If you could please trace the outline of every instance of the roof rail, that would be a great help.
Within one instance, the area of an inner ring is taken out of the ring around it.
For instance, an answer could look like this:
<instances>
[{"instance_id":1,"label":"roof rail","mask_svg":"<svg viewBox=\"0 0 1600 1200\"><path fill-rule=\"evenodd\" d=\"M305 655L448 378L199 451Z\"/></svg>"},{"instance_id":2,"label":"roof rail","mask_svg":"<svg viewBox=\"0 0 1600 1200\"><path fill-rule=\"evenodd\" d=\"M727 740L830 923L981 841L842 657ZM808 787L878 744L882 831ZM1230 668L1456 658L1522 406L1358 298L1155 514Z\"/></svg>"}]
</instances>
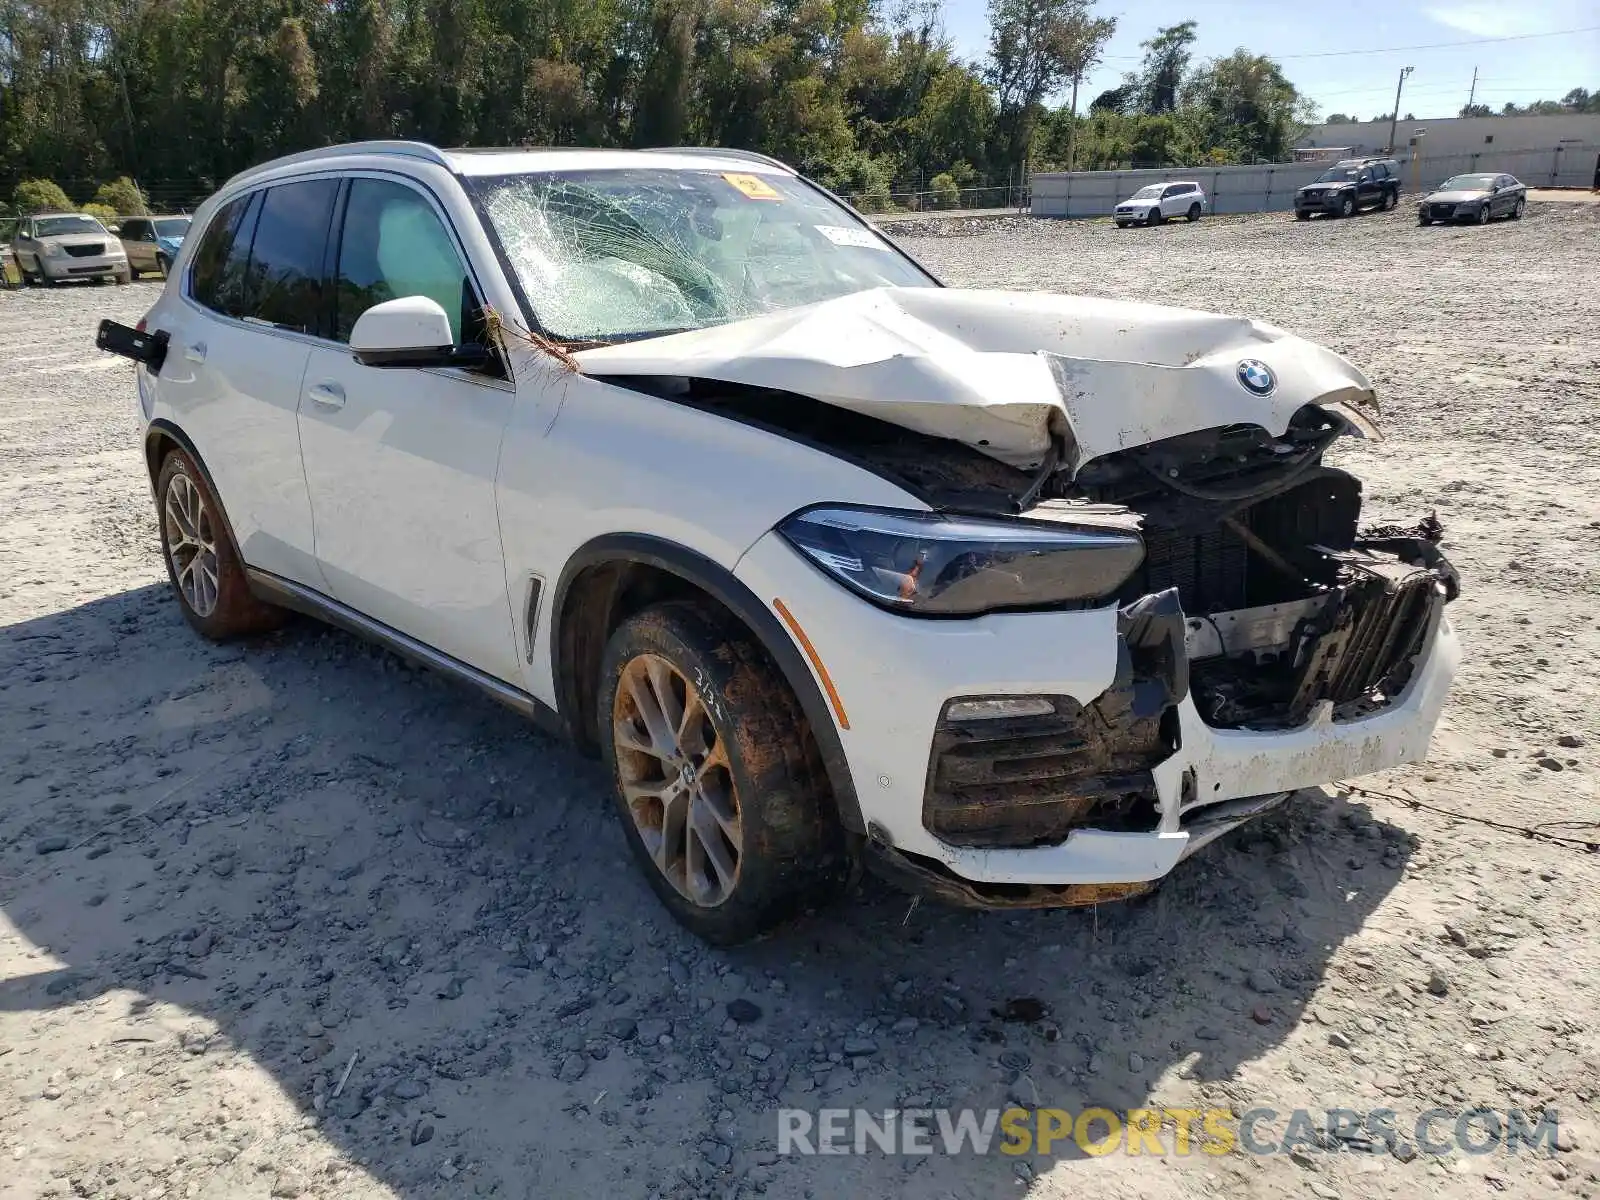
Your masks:
<instances>
[{"instance_id":1,"label":"roof rail","mask_svg":"<svg viewBox=\"0 0 1600 1200\"><path fill-rule=\"evenodd\" d=\"M280 167L327 158L363 155L389 155L421 159L448 168L451 164L444 152L431 144L414 141L388 139L344 143L300 152L276 158L239 172L223 184L225 188L237 182Z\"/></svg>"},{"instance_id":2,"label":"roof rail","mask_svg":"<svg viewBox=\"0 0 1600 1200\"><path fill-rule=\"evenodd\" d=\"M795 174L793 167L771 156L749 150L727 147L665 146L642 148L642 152L667 154L672 153L697 154L731 158L743 161L756 162L780 168Z\"/></svg>"}]
</instances>

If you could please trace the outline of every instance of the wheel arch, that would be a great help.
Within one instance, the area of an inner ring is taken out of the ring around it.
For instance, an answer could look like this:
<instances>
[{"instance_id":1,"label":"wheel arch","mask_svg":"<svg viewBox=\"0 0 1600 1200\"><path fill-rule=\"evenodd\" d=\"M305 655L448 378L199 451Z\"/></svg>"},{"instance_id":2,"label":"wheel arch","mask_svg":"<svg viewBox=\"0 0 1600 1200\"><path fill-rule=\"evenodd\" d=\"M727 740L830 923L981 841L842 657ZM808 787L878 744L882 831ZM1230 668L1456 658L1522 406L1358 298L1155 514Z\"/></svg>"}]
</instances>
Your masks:
<instances>
[{"instance_id":1,"label":"wheel arch","mask_svg":"<svg viewBox=\"0 0 1600 1200\"><path fill-rule=\"evenodd\" d=\"M635 534L614 534L597 537L576 550L563 568L550 605L549 645L558 712L571 737L584 752L593 754L599 745L594 719L600 657L612 632L628 617L658 600L689 597L708 599L742 624L764 651L800 703L823 762L841 823L854 833L866 830L854 784L833 718L811 669L775 614L730 571L697 552L663 538Z\"/></svg>"},{"instance_id":2,"label":"wheel arch","mask_svg":"<svg viewBox=\"0 0 1600 1200\"><path fill-rule=\"evenodd\" d=\"M241 565L247 566L231 524L226 505L204 459L187 433L174 423L164 418L158 418L150 422L144 434L144 453L152 494L157 504L159 517L161 498L156 492L162 464L167 456L174 448L183 450L199 470L209 491L216 500L223 528L236 558Z\"/></svg>"}]
</instances>

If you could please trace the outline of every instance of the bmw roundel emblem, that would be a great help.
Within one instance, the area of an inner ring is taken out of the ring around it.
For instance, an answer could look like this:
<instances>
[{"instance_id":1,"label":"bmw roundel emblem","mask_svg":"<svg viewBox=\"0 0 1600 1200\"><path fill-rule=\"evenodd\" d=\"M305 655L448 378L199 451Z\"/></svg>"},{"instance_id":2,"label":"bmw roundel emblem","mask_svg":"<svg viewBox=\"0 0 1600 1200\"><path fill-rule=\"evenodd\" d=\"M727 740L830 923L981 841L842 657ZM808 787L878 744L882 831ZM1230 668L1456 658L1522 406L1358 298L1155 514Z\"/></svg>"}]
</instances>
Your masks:
<instances>
[{"instance_id":1,"label":"bmw roundel emblem","mask_svg":"<svg viewBox=\"0 0 1600 1200\"><path fill-rule=\"evenodd\" d=\"M1255 394L1263 396L1271 394L1276 386L1276 378L1271 369L1264 363L1255 359L1247 359L1239 362L1236 373L1238 380L1243 387Z\"/></svg>"}]
</instances>

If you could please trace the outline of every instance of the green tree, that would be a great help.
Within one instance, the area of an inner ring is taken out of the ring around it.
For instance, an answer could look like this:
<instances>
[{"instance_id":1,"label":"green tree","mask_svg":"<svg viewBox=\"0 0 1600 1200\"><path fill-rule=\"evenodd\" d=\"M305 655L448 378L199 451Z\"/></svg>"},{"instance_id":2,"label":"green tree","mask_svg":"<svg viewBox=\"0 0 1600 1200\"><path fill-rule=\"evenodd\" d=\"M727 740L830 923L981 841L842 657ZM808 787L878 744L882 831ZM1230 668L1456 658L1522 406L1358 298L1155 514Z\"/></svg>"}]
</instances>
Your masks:
<instances>
[{"instance_id":1,"label":"green tree","mask_svg":"<svg viewBox=\"0 0 1600 1200\"><path fill-rule=\"evenodd\" d=\"M1142 69L1138 78L1137 101L1140 113L1153 116L1173 112L1178 106L1180 89L1189 68L1192 46L1196 39L1196 21L1191 20L1159 29L1156 36L1140 44L1144 52Z\"/></svg>"},{"instance_id":2,"label":"green tree","mask_svg":"<svg viewBox=\"0 0 1600 1200\"><path fill-rule=\"evenodd\" d=\"M116 215L146 215L149 211L145 198L135 183L129 177L123 176L111 182L101 185L94 195L93 204L108 208Z\"/></svg>"},{"instance_id":3,"label":"green tree","mask_svg":"<svg viewBox=\"0 0 1600 1200\"><path fill-rule=\"evenodd\" d=\"M960 193L956 180L948 173L940 173L932 178L929 185L932 196L934 207L942 209L953 209L959 207Z\"/></svg>"},{"instance_id":4,"label":"green tree","mask_svg":"<svg viewBox=\"0 0 1600 1200\"><path fill-rule=\"evenodd\" d=\"M1046 100L1069 81L1076 85L1096 62L1115 29L1115 18L1095 18L1090 0L989 0L990 44L987 78L995 94L997 110L996 129L1000 161L1008 167L1021 163Z\"/></svg>"},{"instance_id":5,"label":"green tree","mask_svg":"<svg viewBox=\"0 0 1600 1200\"><path fill-rule=\"evenodd\" d=\"M67 212L73 209L72 203L63 190L50 179L26 179L17 185L12 196L13 205L24 214L47 212Z\"/></svg>"},{"instance_id":6,"label":"green tree","mask_svg":"<svg viewBox=\"0 0 1600 1200\"><path fill-rule=\"evenodd\" d=\"M1273 59L1240 48L1227 57L1210 60L1189 76L1182 88L1182 110L1177 117L1181 134L1192 148L1213 159L1219 154L1232 162L1281 161L1288 159L1294 141L1316 114L1313 106L1301 97Z\"/></svg>"}]
</instances>

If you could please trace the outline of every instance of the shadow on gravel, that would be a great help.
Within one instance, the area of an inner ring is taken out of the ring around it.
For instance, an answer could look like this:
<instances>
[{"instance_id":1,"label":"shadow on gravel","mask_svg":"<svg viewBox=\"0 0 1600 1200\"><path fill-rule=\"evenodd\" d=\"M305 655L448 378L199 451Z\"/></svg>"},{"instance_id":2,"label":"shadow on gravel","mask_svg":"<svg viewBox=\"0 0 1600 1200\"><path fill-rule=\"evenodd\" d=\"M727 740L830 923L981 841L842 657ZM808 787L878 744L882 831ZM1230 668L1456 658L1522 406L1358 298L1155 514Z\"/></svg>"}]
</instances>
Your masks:
<instances>
[{"instance_id":1,"label":"shadow on gravel","mask_svg":"<svg viewBox=\"0 0 1600 1200\"><path fill-rule=\"evenodd\" d=\"M710 951L667 920L628 858L597 767L487 702L338 633L304 622L257 642L216 648L189 633L163 587L152 586L0 630L0 870L0 902L10 923L62 965L0 981L0 1013L43 1013L98 997L102 1061L203 1084L214 1057L238 1051L266 1070L333 1145L402 1197L462 1192L522 1196L606 1188L620 1195L797 1195L811 1185L860 1194L989 1195L1017 1166L1008 1158L776 1158L777 1107L1140 1107L1158 1090L1165 1105L1224 1094L1234 1073L1294 1028L1334 952L1396 884L1411 849L1405 833L1321 792L1201 853L1147 900L1088 911L969 913L918 903L873 881L830 910L738 951ZM212 1117L157 1098L163 1116L200 1127ZM305 1188L342 1190L314 1173Z\"/></svg>"}]
</instances>

